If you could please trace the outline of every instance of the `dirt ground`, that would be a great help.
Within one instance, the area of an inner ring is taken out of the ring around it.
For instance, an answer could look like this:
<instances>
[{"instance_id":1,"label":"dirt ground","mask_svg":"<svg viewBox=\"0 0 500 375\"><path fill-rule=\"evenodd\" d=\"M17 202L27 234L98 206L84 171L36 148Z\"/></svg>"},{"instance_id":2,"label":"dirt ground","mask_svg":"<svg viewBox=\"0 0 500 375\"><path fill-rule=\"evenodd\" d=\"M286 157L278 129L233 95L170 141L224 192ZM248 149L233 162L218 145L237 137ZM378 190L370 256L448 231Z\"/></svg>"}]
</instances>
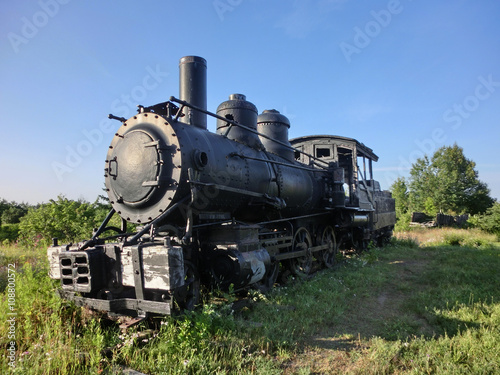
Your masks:
<instances>
[{"instance_id":1,"label":"dirt ground","mask_svg":"<svg viewBox=\"0 0 500 375\"><path fill-rule=\"evenodd\" d=\"M404 314L408 317L408 310L405 306L412 292L402 291L400 286L411 283L415 276L423 271L429 262L424 255L422 259L398 260L388 263L393 269L393 276L381 293L365 298L361 298L357 304L349 309L340 322L324 329L322 333L312 337L307 340L302 353L291 359L284 370L284 374L294 374L301 373L301 369L308 368L311 374L338 374L356 372L363 368L362 357L363 352L366 351L369 339L378 336L383 337L386 332L385 322L393 320ZM413 314L410 318L418 327L418 335L428 336L433 334L432 329L423 317Z\"/></svg>"}]
</instances>

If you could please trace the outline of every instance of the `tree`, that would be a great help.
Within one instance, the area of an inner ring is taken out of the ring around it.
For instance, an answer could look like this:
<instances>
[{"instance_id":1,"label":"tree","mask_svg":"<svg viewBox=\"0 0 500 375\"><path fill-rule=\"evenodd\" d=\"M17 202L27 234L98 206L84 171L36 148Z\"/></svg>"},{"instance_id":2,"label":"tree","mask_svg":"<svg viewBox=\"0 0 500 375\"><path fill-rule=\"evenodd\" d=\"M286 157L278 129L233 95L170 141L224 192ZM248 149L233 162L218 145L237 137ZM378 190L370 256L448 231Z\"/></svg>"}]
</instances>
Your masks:
<instances>
[{"instance_id":1,"label":"tree","mask_svg":"<svg viewBox=\"0 0 500 375\"><path fill-rule=\"evenodd\" d=\"M17 240L19 232L19 225L17 224L13 224L9 225L4 225L0 226L0 243L4 244L5 242L9 243L14 242Z\"/></svg>"},{"instance_id":2,"label":"tree","mask_svg":"<svg viewBox=\"0 0 500 375\"><path fill-rule=\"evenodd\" d=\"M439 183L438 179L435 173L435 169L432 164L427 155L423 156L425 157L419 159L413 164L410 172L409 187L409 205L412 211L425 212L432 216L436 214L437 212L434 202L433 193L437 190Z\"/></svg>"},{"instance_id":3,"label":"tree","mask_svg":"<svg viewBox=\"0 0 500 375\"><path fill-rule=\"evenodd\" d=\"M500 239L500 202L496 202L493 206L488 209L484 215L478 215L477 219L478 225L481 229L491 233L496 234Z\"/></svg>"},{"instance_id":4,"label":"tree","mask_svg":"<svg viewBox=\"0 0 500 375\"><path fill-rule=\"evenodd\" d=\"M20 219L27 213L28 209L26 205L11 204L8 208L3 211L1 215L1 220L2 224L14 224L19 223Z\"/></svg>"},{"instance_id":5,"label":"tree","mask_svg":"<svg viewBox=\"0 0 500 375\"><path fill-rule=\"evenodd\" d=\"M1 217L4 211L9 207L8 203L5 199L1 199L0 202L0 225L2 224Z\"/></svg>"},{"instance_id":6,"label":"tree","mask_svg":"<svg viewBox=\"0 0 500 375\"><path fill-rule=\"evenodd\" d=\"M442 147L435 152L430 160L427 155L415 162L410 172L409 187L409 201L410 209L414 211L422 211L432 215L438 212L457 214L467 213L471 214L484 213L495 201L490 197L487 185L479 180L475 162L466 158L461 147L456 144L450 147Z\"/></svg>"},{"instance_id":7,"label":"tree","mask_svg":"<svg viewBox=\"0 0 500 375\"><path fill-rule=\"evenodd\" d=\"M463 149L459 147L456 144L452 147L444 147L439 149L433 156L433 164L436 170L437 178L441 183L440 188L436 190L435 201L441 203L441 210L459 213L466 213L474 214L486 211L493 203L493 199L489 195L489 190L484 182L479 181L477 172L475 169L476 164L464 156Z\"/></svg>"},{"instance_id":8,"label":"tree","mask_svg":"<svg viewBox=\"0 0 500 375\"><path fill-rule=\"evenodd\" d=\"M26 203L18 203L14 201L8 202L4 199L0 199L0 224L4 225L5 224L15 224L19 223L21 217L27 213L30 206Z\"/></svg>"},{"instance_id":9,"label":"tree","mask_svg":"<svg viewBox=\"0 0 500 375\"><path fill-rule=\"evenodd\" d=\"M411 214L409 206L409 193L406 179L400 176L391 186L390 188L392 196L395 200L395 206L397 221L396 225L397 229L406 229L410 221L410 216Z\"/></svg>"},{"instance_id":10,"label":"tree","mask_svg":"<svg viewBox=\"0 0 500 375\"><path fill-rule=\"evenodd\" d=\"M46 245L50 242L52 238L56 237L63 242L76 242L90 237L94 228L98 227L106 215L110 208L109 206L98 202L90 203L83 201L76 201L67 199L63 196L59 196L57 200L53 200L36 208L30 208L27 214L22 218L19 226L21 241L24 245L29 246Z\"/></svg>"}]
</instances>

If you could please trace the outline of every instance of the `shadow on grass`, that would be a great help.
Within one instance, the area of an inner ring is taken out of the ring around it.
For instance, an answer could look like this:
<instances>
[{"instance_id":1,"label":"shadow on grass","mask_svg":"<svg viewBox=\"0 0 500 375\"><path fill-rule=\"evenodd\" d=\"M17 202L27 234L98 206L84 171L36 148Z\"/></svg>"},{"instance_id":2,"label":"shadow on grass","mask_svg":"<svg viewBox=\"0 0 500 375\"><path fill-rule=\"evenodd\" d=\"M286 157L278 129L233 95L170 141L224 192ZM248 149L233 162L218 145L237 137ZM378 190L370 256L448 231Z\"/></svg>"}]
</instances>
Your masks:
<instances>
[{"instance_id":1,"label":"shadow on grass","mask_svg":"<svg viewBox=\"0 0 500 375\"><path fill-rule=\"evenodd\" d=\"M387 273L386 281L380 285L369 286L364 290L363 297L352 297L349 302L349 306L343 314L317 334L307 340L307 345L325 349L351 350L359 347L361 340L376 337L391 341L401 340L405 341L414 338L436 338L445 336L453 337L467 330L476 330L482 327L495 326L495 301L500 301L500 271L500 250L495 247L480 249L468 247L446 246L421 247L408 252L389 249L373 267Z\"/></svg>"}]
</instances>

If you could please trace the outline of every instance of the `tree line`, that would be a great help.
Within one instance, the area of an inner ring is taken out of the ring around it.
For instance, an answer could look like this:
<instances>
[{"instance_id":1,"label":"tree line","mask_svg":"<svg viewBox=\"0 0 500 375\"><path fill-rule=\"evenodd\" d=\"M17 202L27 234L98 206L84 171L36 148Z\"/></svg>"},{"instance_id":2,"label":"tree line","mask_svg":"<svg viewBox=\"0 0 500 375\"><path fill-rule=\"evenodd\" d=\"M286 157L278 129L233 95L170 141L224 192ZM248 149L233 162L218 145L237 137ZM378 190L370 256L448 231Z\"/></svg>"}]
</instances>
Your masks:
<instances>
[{"instance_id":1,"label":"tree line","mask_svg":"<svg viewBox=\"0 0 500 375\"><path fill-rule=\"evenodd\" d=\"M22 217L26 215L29 209L34 206L25 203L9 202L4 199L0 199L0 243L8 243L16 241L18 237L19 233L19 223Z\"/></svg>"},{"instance_id":2,"label":"tree line","mask_svg":"<svg viewBox=\"0 0 500 375\"><path fill-rule=\"evenodd\" d=\"M71 200L61 195L55 200L51 199L48 203L29 205L24 203L8 202L4 199L0 200L0 216L1 220L0 235L0 244L17 243L22 246L32 247L41 246L48 246L53 238L58 238L62 243L77 242L89 238L92 234L93 230L99 226L111 208L110 204L101 196L94 202L88 202L84 200ZM119 222L113 224L120 225L118 218L113 218Z\"/></svg>"},{"instance_id":3,"label":"tree line","mask_svg":"<svg viewBox=\"0 0 500 375\"><path fill-rule=\"evenodd\" d=\"M472 215L469 224L500 235L500 203L491 198L489 189L485 183L479 180L475 163L464 155L462 147L455 145L438 149L432 156L425 155L414 163L407 178L399 177L390 188L396 202L397 229L407 229L412 212L423 212L430 216L434 216L438 213L457 215L466 213ZM15 243L30 247L49 245L52 238L57 237L62 243L77 242L90 237L94 229L98 227L112 207L104 196L99 196L94 203L81 200L71 200L61 195L55 199L43 204L31 205L24 203L8 202L4 199L0 199L0 244ZM112 225L120 226L119 218L115 215Z\"/></svg>"},{"instance_id":4,"label":"tree line","mask_svg":"<svg viewBox=\"0 0 500 375\"><path fill-rule=\"evenodd\" d=\"M494 220L500 220L500 204L490 196L490 191L486 184L479 180L475 162L465 157L463 149L456 144L452 146L445 146L440 148L431 156L426 155L414 162L408 178L400 177L391 185L391 191L396 201L396 215L398 219L398 227L402 229L408 226L412 212L422 212L433 217L438 213L453 215L469 214L474 216L470 224L492 232L500 233L500 221L496 225Z\"/></svg>"}]
</instances>

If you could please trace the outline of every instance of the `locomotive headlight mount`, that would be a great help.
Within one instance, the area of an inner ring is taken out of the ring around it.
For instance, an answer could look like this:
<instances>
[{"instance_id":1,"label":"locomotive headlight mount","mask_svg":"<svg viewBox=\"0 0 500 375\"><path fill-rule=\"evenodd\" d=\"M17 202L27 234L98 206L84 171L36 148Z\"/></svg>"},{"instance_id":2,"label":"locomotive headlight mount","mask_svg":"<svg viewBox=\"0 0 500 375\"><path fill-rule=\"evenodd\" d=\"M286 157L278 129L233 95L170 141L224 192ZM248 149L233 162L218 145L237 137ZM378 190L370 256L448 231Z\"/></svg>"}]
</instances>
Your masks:
<instances>
[{"instance_id":1,"label":"locomotive headlight mount","mask_svg":"<svg viewBox=\"0 0 500 375\"><path fill-rule=\"evenodd\" d=\"M105 169L105 181L107 194L113 207L120 216L133 223L147 223L158 217L171 205L178 188L181 174L182 164L179 140L173 127L160 115L152 113L140 113L124 122L114 137L107 154Z\"/></svg>"}]
</instances>

